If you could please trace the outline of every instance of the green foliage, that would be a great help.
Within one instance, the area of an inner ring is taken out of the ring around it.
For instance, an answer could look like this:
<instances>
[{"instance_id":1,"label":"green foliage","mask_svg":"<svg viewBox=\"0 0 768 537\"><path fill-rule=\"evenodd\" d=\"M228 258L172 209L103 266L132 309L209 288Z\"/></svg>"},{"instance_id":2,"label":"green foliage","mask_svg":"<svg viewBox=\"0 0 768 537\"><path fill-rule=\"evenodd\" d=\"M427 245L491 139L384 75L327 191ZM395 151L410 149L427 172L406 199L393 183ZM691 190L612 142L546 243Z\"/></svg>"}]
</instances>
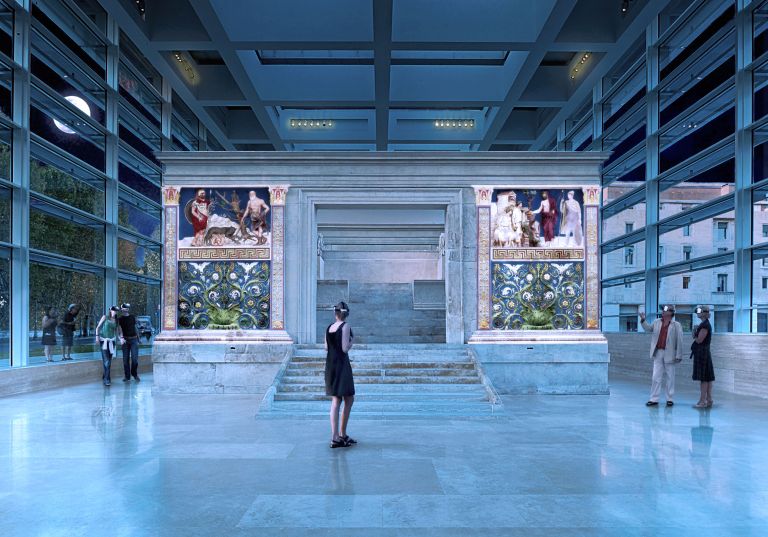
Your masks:
<instances>
[{"instance_id":1,"label":"green foliage","mask_svg":"<svg viewBox=\"0 0 768 537\"><path fill-rule=\"evenodd\" d=\"M32 159L30 163L30 183L32 190L40 193L92 214L103 217L105 212L105 193L89 184L80 180L65 172Z\"/></svg>"},{"instance_id":2,"label":"green foliage","mask_svg":"<svg viewBox=\"0 0 768 537\"><path fill-rule=\"evenodd\" d=\"M88 261L102 263L104 259L104 244L105 240L103 231L87 227L32 209L30 213L30 245L34 248L57 253L71 257Z\"/></svg>"},{"instance_id":3,"label":"green foliage","mask_svg":"<svg viewBox=\"0 0 768 537\"><path fill-rule=\"evenodd\" d=\"M81 333L86 334L92 331L103 313L104 285L103 278L95 274L77 272L35 263L30 263L30 326L34 332L40 330L42 319L45 314L45 307L52 306L57 310L60 321L66 311L67 306L72 303L80 304L83 308L77 318L77 330Z\"/></svg>"},{"instance_id":4,"label":"green foliage","mask_svg":"<svg viewBox=\"0 0 768 537\"><path fill-rule=\"evenodd\" d=\"M233 308L227 309L218 308L214 306L210 306L209 313L210 322L207 328L214 329L238 329L238 319L241 313L238 309Z\"/></svg>"}]
</instances>

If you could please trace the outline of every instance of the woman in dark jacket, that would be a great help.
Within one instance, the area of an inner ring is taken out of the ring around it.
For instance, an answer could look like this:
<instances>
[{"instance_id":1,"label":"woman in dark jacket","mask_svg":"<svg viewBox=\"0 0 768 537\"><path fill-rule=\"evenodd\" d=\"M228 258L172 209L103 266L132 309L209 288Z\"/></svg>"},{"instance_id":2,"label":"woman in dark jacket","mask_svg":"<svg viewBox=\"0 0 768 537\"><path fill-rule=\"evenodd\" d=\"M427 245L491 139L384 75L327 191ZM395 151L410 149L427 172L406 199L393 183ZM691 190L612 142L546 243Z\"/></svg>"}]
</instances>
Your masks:
<instances>
[{"instance_id":1,"label":"woman in dark jacket","mask_svg":"<svg viewBox=\"0 0 768 537\"><path fill-rule=\"evenodd\" d=\"M346 430L354 400L355 389L348 352L352 345L353 333L346 320L349 314L349 306L342 301L334 307L335 317L335 322L327 328L325 336L325 344L327 351L325 370L326 395L332 397L330 416L332 435L331 448L346 447L358 443L346 434ZM339 411L343 399L344 404L341 421L339 425Z\"/></svg>"},{"instance_id":2,"label":"woman in dark jacket","mask_svg":"<svg viewBox=\"0 0 768 537\"><path fill-rule=\"evenodd\" d=\"M693 371L692 378L696 381L700 381L700 398L694 407L697 408L708 408L713 405L712 394L712 384L715 379L714 371L710 349L710 345L712 334L712 329L709 321L710 311L708 306L700 306L696 308L696 313L701 322L696 328L693 334L694 341L691 346L693 362Z\"/></svg>"}]
</instances>

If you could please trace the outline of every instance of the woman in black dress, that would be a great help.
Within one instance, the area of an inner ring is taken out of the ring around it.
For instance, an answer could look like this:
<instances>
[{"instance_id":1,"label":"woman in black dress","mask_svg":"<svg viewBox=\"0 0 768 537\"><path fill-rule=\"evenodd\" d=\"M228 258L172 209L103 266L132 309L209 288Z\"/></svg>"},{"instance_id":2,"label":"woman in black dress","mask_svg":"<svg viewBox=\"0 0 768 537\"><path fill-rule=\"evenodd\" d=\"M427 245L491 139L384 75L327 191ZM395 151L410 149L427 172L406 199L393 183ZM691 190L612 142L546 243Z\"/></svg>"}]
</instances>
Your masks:
<instances>
[{"instance_id":1,"label":"woman in black dress","mask_svg":"<svg viewBox=\"0 0 768 537\"><path fill-rule=\"evenodd\" d=\"M325 377L326 395L332 397L330 416L332 435L331 448L348 447L357 442L346 434L346 430L355 393L353 377L348 352L352 345L353 333L346 321L349 314L349 306L342 301L334 307L336 321L327 328L325 336L325 344L327 351L325 370ZM339 425L339 413L343 398L344 405L341 420Z\"/></svg>"},{"instance_id":2,"label":"woman in black dress","mask_svg":"<svg viewBox=\"0 0 768 537\"><path fill-rule=\"evenodd\" d=\"M709 321L710 311L708 306L700 306L696 308L696 313L701 322L696 328L693 334L695 339L691 346L693 361L693 380L700 381L700 398L694 408L708 408L713 405L712 394L712 384L715 378L712 360L710 350L710 346L712 329Z\"/></svg>"}]
</instances>

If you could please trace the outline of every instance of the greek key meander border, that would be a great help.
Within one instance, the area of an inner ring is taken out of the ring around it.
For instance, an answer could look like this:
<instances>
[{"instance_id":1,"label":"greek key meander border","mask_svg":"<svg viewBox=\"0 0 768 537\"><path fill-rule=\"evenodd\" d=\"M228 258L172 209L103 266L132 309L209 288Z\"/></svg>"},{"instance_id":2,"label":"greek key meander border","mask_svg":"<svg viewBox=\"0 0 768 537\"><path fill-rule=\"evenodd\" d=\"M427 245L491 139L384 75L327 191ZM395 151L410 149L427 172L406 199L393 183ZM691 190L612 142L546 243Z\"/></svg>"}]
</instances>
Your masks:
<instances>
[{"instance_id":1,"label":"greek key meander border","mask_svg":"<svg viewBox=\"0 0 768 537\"><path fill-rule=\"evenodd\" d=\"M270 248L178 248L178 260L196 260L200 261L213 260L269 260L271 256L270 253Z\"/></svg>"},{"instance_id":2,"label":"greek key meander border","mask_svg":"<svg viewBox=\"0 0 768 537\"><path fill-rule=\"evenodd\" d=\"M492 248L492 259L501 261L508 260L584 260L585 249L561 248Z\"/></svg>"}]
</instances>

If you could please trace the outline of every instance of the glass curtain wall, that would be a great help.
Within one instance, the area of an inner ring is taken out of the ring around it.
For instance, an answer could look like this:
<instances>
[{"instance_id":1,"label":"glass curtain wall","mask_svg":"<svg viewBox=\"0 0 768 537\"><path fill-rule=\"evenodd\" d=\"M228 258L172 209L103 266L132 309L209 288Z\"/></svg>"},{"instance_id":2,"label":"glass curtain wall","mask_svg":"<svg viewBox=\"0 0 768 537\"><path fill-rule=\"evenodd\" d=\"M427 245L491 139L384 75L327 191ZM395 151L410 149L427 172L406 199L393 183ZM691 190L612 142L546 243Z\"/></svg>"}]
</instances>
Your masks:
<instances>
[{"instance_id":1,"label":"glass curtain wall","mask_svg":"<svg viewBox=\"0 0 768 537\"><path fill-rule=\"evenodd\" d=\"M768 94L768 1L739 4L733 1L711 0L700 2L671 2L644 36L603 79L593 96L589 118L580 120L579 131L565 129L557 147L567 150L609 150L613 152L604 167L602 209L602 328L606 331L638 331L637 313L647 311L654 315L665 302L675 304L684 329L690 330L697 321L693 313L697 304L710 305L715 332L768 332ZM584 145L583 124L591 125L591 139Z\"/></svg>"},{"instance_id":2,"label":"glass curtain wall","mask_svg":"<svg viewBox=\"0 0 768 537\"><path fill-rule=\"evenodd\" d=\"M162 254L161 168L154 156L155 150L201 150L207 136L187 107L165 86L162 77L95 0L38 0L28 9L11 0L0 0L0 368L58 363L66 356L75 360L100 359L94 336L96 325L109 306L129 302L142 327L141 353L148 353L159 324Z\"/></svg>"}]
</instances>

